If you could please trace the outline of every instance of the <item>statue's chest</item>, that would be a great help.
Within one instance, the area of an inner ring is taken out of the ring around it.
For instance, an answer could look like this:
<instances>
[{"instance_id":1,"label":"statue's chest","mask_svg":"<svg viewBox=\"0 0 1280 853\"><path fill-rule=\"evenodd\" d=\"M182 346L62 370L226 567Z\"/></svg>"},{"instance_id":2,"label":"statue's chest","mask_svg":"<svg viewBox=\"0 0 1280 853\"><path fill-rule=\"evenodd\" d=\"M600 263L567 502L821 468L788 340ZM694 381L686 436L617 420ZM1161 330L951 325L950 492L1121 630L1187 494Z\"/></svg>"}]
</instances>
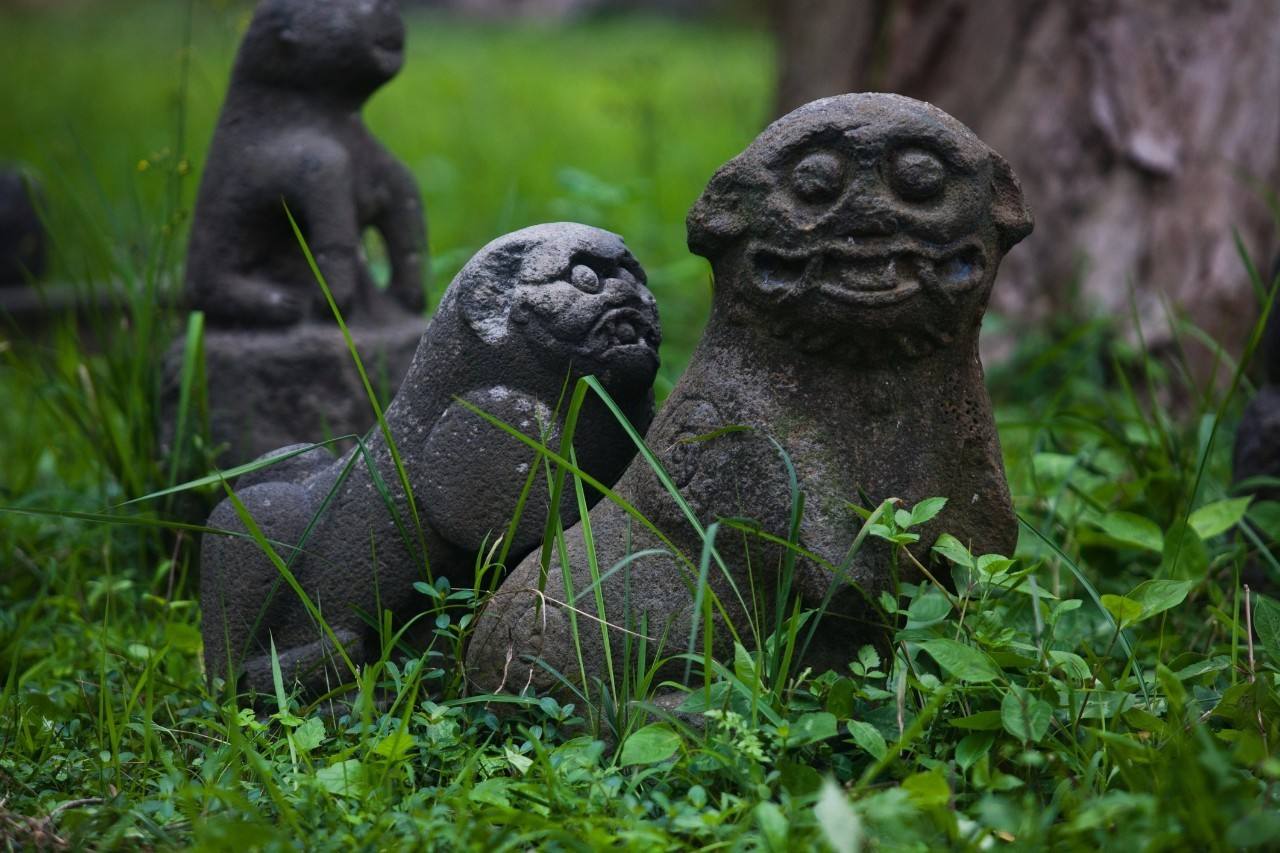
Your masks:
<instances>
[{"instance_id":1,"label":"statue's chest","mask_svg":"<svg viewBox=\"0 0 1280 853\"><path fill-rule=\"evenodd\" d=\"M362 225L380 217L392 200L391 165L384 151L362 123L358 121L344 121L331 127L331 131L346 151L352 191L358 217Z\"/></svg>"},{"instance_id":2,"label":"statue's chest","mask_svg":"<svg viewBox=\"0 0 1280 853\"><path fill-rule=\"evenodd\" d=\"M383 170L378 169L374 163L367 162L357 165L355 173L355 197L357 213L362 224L368 224L382 216L391 203L391 187Z\"/></svg>"}]
</instances>

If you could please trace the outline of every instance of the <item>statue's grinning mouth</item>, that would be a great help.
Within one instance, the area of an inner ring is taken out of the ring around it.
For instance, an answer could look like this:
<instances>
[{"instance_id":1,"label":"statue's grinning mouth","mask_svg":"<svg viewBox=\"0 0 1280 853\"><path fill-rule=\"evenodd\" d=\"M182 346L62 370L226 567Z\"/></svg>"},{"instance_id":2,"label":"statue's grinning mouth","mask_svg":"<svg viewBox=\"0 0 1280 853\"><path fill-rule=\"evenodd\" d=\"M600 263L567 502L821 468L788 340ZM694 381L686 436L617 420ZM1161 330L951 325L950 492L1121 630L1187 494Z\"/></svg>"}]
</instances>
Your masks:
<instances>
[{"instance_id":1,"label":"statue's grinning mouth","mask_svg":"<svg viewBox=\"0 0 1280 853\"><path fill-rule=\"evenodd\" d=\"M606 312L597 322L588 335L588 342L592 350L602 354L623 348L642 348L656 352L658 345L658 333L652 319L643 312L633 307L619 307Z\"/></svg>"},{"instance_id":2,"label":"statue's grinning mouth","mask_svg":"<svg viewBox=\"0 0 1280 853\"><path fill-rule=\"evenodd\" d=\"M829 298L848 303L869 305L894 303L907 298L923 288L945 296L969 290L983 279L986 269L985 257L980 245L971 242L939 249L922 245L915 241L895 241L890 246L882 243L831 244L813 251L794 251L765 246L756 246L750 254L757 282L764 291L789 296L797 296L815 289Z\"/></svg>"}]
</instances>

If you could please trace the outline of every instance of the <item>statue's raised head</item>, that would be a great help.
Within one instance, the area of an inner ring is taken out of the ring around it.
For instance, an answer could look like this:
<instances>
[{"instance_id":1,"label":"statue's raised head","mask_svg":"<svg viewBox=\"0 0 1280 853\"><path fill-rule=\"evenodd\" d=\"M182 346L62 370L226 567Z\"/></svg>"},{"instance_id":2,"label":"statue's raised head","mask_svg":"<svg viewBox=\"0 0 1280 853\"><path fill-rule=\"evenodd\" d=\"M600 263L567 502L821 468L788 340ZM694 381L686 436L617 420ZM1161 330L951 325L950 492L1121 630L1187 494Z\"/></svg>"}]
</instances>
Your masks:
<instances>
[{"instance_id":1,"label":"statue's raised head","mask_svg":"<svg viewBox=\"0 0 1280 853\"><path fill-rule=\"evenodd\" d=\"M366 97L398 73L404 61L405 26L397 0L260 0L237 56L236 76L279 87L323 90Z\"/></svg>"},{"instance_id":2,"label":"statue's raised head","mask_svg":"<svg viewBox=\"0 0 1280 853\"><path fill-rule=\"evenodd\" d=\"M961 123L930 104L891 94L850 94L812 102L775 121L742 152L717 172L687 218L690 249L711 260L716 273L717 303L736 321L766 325L771 333L794 338L804 349L825 350L850 342L840 350L859 359L890 352L917 355L948 344L963 332L976 332L999 263L1005 252L1031 232L1032 220L1009 164Z\"/></svg>"},{"instance_id":3,"label":"statue's raised head","mask_svg":"<svg viewBox=\"0 0 1280 853\"><path fill-rule=\"evenodd\" d=\"M530 227L508 234L486 245L462 268L442 300L441 312L456 306L473 332L490 346L518 348L525 356L563 380L568 366L575 376L594 374L610 389L649 387L656 375L661 334L654 298L646 286L646 275L619 235L577 223L552 223Z\"/></svg>"}]
</instances>

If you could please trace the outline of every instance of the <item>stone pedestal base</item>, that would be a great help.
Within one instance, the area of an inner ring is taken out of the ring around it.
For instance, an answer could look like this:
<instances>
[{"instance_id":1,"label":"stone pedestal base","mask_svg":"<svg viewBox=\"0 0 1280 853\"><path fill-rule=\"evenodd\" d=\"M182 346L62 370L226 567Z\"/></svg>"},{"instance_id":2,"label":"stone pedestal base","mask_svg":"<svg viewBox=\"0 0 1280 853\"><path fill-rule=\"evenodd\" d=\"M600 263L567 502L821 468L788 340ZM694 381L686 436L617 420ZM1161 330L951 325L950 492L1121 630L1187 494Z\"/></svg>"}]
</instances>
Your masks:
<instances>
[{"instance_id":1,"label":"stone pedestal base","mask_svg":"<svg viewBox=\"0 0 1280 853\"><path fill-rule=\"evenodd\" d=\"M75 320L82 344L88 351L101 351L99 332L105 328L109 331L115 316L130 311L130 299L123 285L115 282L93 285L70 283L40 282L35 284L0 285L0 338L40 342L46 341L54 329L69 319ZM160 299L167 298L162 292Z\"/></svg>"},{"instance_id":2,"label":"stone pedestal base","mask_svg":"<svg viewBox=\"0 0 1280 853\"><path fill-rule=\"evenodd\" d=\"M210 432L220 466L229 467L248 462L268 451L296 442L316 442L344 435L366 433L376 420L357 370L339 328L334 324L306 323L287 329L259 330L206 329L204 340ZM428 322L422 318L408 315L388 322L353 324L349 327L375 392L383 403L391 399L406 371ZM165 355L162 407L162 436L165 449L172 447L179 400L184 341L179 338Z\"/></svg>"}]
</instances>

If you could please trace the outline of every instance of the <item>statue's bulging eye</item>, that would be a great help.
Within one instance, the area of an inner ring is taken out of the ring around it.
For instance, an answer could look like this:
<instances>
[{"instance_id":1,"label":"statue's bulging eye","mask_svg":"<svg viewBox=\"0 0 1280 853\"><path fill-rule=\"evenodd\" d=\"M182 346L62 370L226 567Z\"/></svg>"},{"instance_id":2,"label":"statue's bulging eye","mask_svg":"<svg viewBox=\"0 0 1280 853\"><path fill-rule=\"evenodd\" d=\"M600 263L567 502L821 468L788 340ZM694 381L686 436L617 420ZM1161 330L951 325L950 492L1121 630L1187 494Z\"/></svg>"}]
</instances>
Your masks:
<instances>
[{"instance_id":1,"label":"statue's bulging eye","mask_svg":"<svg viewBox=\"0 0 1280 853\"><path fill-rule=\"evenodd\" d=\"M844 165L841 159L832 153L824 151L810 154L801 159L792 170L791 183L795 194L803 201L816 204L829 202L837 198L843 189Z\"/></svg>"},{"instance_id":2,"label":"statue's bulging eye","mask_svg":"<svg viewBox=\"0 0 1280 853\"><path fill-rule=\"evenodd\" d=\"M590 267L584 264L580 264L573 267L571 274L571 283L577 288L588 293L596 293L600 291L601 286L598 274Z\"/></svg>"},{"instance_id":3,"label":"statue's bulging eye","mask_svg":"<svg viewBox=\"0 0 1280 853\"><path fill-rule=\"evenodd\" d=\"M946 176L946 167L940 158L930 152L916 148L909 148L894 153L889 170L889 181L894 191L903 199L916 202L928 200L939 194L944 187Z\"/></svg>"}]
</instances>

